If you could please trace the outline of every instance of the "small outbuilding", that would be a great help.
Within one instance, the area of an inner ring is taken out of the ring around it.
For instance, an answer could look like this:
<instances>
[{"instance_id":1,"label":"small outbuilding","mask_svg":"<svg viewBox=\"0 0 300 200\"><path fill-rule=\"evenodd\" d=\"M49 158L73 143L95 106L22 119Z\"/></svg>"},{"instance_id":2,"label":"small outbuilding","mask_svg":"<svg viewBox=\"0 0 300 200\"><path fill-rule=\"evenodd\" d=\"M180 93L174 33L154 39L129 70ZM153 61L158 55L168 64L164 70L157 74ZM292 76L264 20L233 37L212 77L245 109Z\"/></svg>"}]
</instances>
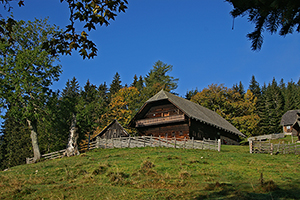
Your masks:
<instances>
[{"instance_id":1,"label":"small outbuilding","mask_svg":"<svg viewBox=\"0 0 300 200\"><path fill-rule=\"evenodd\" d=\"M300 110L289 110L291 111L287 111L282 117L280 124L281 125L283 126L283 133L287 135L298 136L298 141L300 141Z\"/></svg>"},{"instance_id":2,"label":"small outbuilding","mask_svg":"<svg viewBox=\"0 0 300 200\"><path fill-rule=\"evenodd\" d=\"M287 135L291 135L295 136L298 135L298 131L296 130L294 126L296 122L298 119L298 112L300 115L300 110L290 110L286 112L282 117L280 124L281 125L283 126L283 133Z\"/></svg>"},{"instance_id":3,"label":"small outbuilding","mask_svg":"<svg viewBox=\"0 0 300 200\"><path fill-rule=\"evenodd\" d=\"M108 139L122 137L128 137L129 135L128 133L119 122L115 119L107 126L97 135L94 138L100 137L102 139Z\"/></svg>"},{"instance_id":4,"label":"small outbuilding","mask_svg":"<svg viewBox=\"0 0 300 200\"><path fill-rule=\"evenodd\" d=\"M162 90L161 91L145 102L145 103L130 122L128 126L137 129L139 135L168 137L185 138L200 140L204 138L217 139L221 139L223 143L230 144L239 144L242 138L247 137L230 123L215 112L195 103Z\"/></svg>"}]
</instances>

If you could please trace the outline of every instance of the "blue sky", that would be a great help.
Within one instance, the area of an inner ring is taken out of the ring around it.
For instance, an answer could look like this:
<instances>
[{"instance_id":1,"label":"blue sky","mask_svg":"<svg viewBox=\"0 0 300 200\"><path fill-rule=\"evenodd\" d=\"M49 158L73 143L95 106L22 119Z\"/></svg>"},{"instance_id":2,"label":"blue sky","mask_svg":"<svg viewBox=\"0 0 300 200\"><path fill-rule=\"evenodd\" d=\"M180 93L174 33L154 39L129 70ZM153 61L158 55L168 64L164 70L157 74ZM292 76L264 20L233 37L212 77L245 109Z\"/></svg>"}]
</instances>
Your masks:
<instances>
[{"instance_id":1,"label":"blue sky","mask_svg":"<svg viewBox=\"0 0 300 200\"><path fill-rule=\"evenodd\" d=\"M299 70L300 56L299 34L295 33L284 37L264 33L264 42L262 50L258 52L250 51L251 42L247 40L246 34L253 30L254 25L247 22L247 18L237 18L234 22L234 29L232 30L233 20L229 13L233 6L222 0L129 0L128 10L123 14L119 14L109 27L97 27L97 30L89 33L91 39L98 45L98 55L95 59L84 60L75 52L70 56L61 56L61 63L63 72L58 82L54 83L53 89L63 89L67 80L75 76L83 88L88 78L92 84L98 85L105 82L109 85L115 73L120 73L122 84L128 84L132 83L134 75L145 76L150 70L155 62L159 60L173 66L173 70L169 75L179 78L178 87L175 92L183 97L188 90L197 89L201 90L211 84L223 84L229 88L241 81L247 89L253 74L260 84L271 82L274 76L278 82L283 78L285 82L292 80L297 82L300 74ZM58 0L26 0L23 8L14 7L13 12L16 19L32 20L49 16L50 23L63 27L68 24L68 11L66 3L62 3ZM5 13L2 8L1 13Z\"/></svg>"}]
</instances>

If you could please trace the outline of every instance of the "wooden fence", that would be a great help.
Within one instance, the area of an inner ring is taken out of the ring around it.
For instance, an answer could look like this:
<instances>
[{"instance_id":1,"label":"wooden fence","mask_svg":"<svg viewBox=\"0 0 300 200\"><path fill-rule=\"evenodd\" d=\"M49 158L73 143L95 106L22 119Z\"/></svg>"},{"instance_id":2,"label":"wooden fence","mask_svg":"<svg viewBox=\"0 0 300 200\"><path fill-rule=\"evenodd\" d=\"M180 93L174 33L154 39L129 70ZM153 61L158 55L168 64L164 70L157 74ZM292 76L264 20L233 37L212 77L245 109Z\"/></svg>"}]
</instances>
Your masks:
<instances>
[{"instance_id":1,"label":"wooden fence","mask_svg":"<svg viewBox=\"0 0 300 200\"><path fill-rule=\"evenodd\" d=\"M261 153L280 154L278 153L285 154L300 154L300 143L287 143L287 144L282 141L282 143L274 144L269 141L249 141L250 154L251 153Z\"/></svg>"},{"instance_id":2,"label":"wooden fence","mask_svg":"<svg viewBox=\"0 0 300 200\"><path fill-rule=\"evenodd\" d=\"M63 153L67 150L65 149L58 151L45 154L41 155L41 159L54 159L62 157ZM34 163L34 158L26 158L26 164Z\"/></svg>"},{"instance_id":3,"label":"wooden fence","mask_svg":"<svg viewBox=\"0 0 300 200\"><path fill-rule=\"evenodd\" d=\"M124 137L108 139L103 139L97 138L97 140L91 144L90 145L90 149L97 148L125 148L144 147L148 146L149 147L164 147L174 148L197 149L207 149L219 151L221 150L221 140L212 140L208 139L199 140L189 139L183 138L185 139L173 138L158 137L146 136L141 136L137 137Z\"/></svg>"},{"instance_id":4,"label":"wooden fence","mask_svg":"<svg viewBox=\"0 0 300 200\"><path fill-rule=\"evenodd\" d=\"M263 135L251 137L248 138L248 142L249 141L259 140L257 141L265 140L270 140L275 139L284 138L285 134L283 133L278 133L280 134L275 134Z\"/></svg>"},{"instance_id":5,"label":"wooden fence","mask_svg":"<svg viewBox=\"0 0 300 200\"><path fill-rule=\"evenodd\" d=\"M140 136L138 137L123 137L108 139L100 139L100 137L86 145L82 146L80 152L91 150L97 148L123 148L146 147L164 147L175 148L196 149L207 149L212 150L221 151L221 139L215 140L206 139L200 140L189 139L183 138L185 139L173 138L156 137L148 136ZM44 159L53 159L62 157L62 156L66 149L42 155L41 158ZM33 158L26 158L26 163L28 164L33 163Z\"/></svg>"}]
</instances>

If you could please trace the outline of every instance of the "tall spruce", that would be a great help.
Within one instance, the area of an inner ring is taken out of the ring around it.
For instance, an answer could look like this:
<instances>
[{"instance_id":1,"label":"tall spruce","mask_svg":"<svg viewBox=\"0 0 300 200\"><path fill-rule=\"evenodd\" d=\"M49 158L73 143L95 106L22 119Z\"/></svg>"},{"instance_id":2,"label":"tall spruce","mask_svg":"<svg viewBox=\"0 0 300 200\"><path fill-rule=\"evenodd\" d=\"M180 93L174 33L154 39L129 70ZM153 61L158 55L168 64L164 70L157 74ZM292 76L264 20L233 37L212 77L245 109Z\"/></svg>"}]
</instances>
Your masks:
<instances>
[{"instance_id":1,"label":"tall spruce","mask_svg":"<svg viewBox=\"0 0 300 200\"><path fill-rule=\"evenodd\" d=\"M187 91L185 95L185 99L190 100L191 100L193 96L194 96L199 92L197 88L194 90L194 89Z\"/></svg>"},{"instance_id":2,"label":"tall spruce","mask_svg":"<svg viewBox=\"0 0 300 200\"><path fill-rule=\"evenodd\" d=\"M83 140L82 144L87 144L97 127L101 126L100 121L101 117L107 110L104 108L107 106L105 96L104 97L102 96L104 91L99 91L96 85L91 84L88 80L80 94L80 98L77 106L76 106L78 111L77 114L77 118L79 130L80 139L84 139Z\"/></svg>"},{"instance_id":3,"label":"tall spruce","mask_svg":"<svg viewBox=\"0 0 300 200\"><path fill-rule=\"evenodd\" d=\"M239 84L234 84L233 86L233 90L237 92L243 97L245 94L245 90L243 85L241 81L240 80Z\"/></svg>"},{"instance_id":4,"label":"tall spruce","mask_svg":"<svg viewBox=\"0 0 300 200\"><path fill-rule=\"evenodd\" d=\"M25 164L27 157L32 157L33 154L31 150L30 130L29 130L25 120L19 119L14 117L10 115L11 113L9 109L4 118L4 123L1 132L1 140L0 149L1 153L0 164L0 170L18 165Z\"/></svg>"},{"instance_id":5,"label":"tall spruce","mask_svg":"<svg viewBox=\"0 0 300 200\"><path fill-rule=\"evenodd\" d=\"M254 94L253 95L259 99L261 95L261 90L259 84L256 80L254 75L252 75L252 76L249 87L250 91Z\"/></svg>"},{"instance_id":6,"label":"tall spruce","mask_svg":"<svg viewBox=\"0 0 300 200\"><path fill-rule=\"evenodd\" d=\"M109 94L111 98L115 93L116 93L122 88L120 76L118 72L117 71L113 78L112 83L110 85Z\"/></svg>"},{"instance_id":7,"label":"tall spruce","mask_svg":"<svg viewBox=\"0 0 300 200\"><path fill-rule=\"evenodd\" d=\"M134 75L134 79L132 84L129 86L137 88L140 92L143 88L144 86L144 84L143 79L141 75L138 79L137 75Z\"/></svg>"},{"instance_id":8,"label":"tall spruce","mask_svg":"<svg viewBox=\"0 0 300 200\"><path fill-rule=\"evenodd\" d=\"M269 129L269 134L274 133L281 132L280 123L281 118L284 113L284 97L281 90L276 81L273 77L272 83L268 85L267 89L266 90L266 97L265 101L266 105L266 110L268 115Z\"/></svg>"},{"instance_id":9,"label":"tall spruce","mask_svg":"<svg viewBox=\"0 0 300 200\"><path fill-rule=\"evenodd\" d=\"M69 131L69 136L67 145L66 146L66 151L64 154L67 156L79 155L77 139L78 141L79 135L77 131L77 121L76 117L77 113L76 105L78 105L80 88L78 82L74 76L73 78L70 82L70 80L67 81L66 86L63 90L62 93L61 105L62 109L62 118L64 123L65 121L64 130L66 133L66 135Z\"/></svg>"},{"instance_id":10,"label":"tall spruce","mask_svg":"<svg viewBox=\"0 0 300 200\"><path fill-rule=\"evenodd\" d=\"M292 81L290 82L288 82L286 89L284 91L284 97L285 101L284 112L286 112L290 110L294 110L299 109L297 103L298 105L297 91L298 89L296 84Z\"/></svg>"},{"instance_id":11,"label":"tall spruce","mask_svg":"<svg viewBox=\"0 0 300 200\"><path fill-rule=\"evenodd\" d=\"M143 94L144 99L143 100L145 101L157 93L162 89L163 89L169 92L174 93L174 91L178 86L178 81L179 79L169 75L169 74L172 70L173 66L162 62L163 61L158 61L154 63L153 67L148 74L144 77L144 81L145 87L143 90Z\"/></svg>"}]
</instances>

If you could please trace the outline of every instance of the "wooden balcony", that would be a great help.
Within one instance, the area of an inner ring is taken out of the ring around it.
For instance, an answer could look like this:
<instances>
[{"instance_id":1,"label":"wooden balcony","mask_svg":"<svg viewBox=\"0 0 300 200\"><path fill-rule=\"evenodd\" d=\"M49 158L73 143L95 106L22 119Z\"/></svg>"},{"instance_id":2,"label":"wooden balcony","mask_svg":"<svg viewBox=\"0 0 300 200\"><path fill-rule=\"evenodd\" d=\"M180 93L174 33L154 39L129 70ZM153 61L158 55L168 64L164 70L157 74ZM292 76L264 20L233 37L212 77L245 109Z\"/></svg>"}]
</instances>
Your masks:
<instances>
[{"instance_id":1,"label":"wooden balcony","mask_svg":"<svg viewBox=\"0 0 300 200\"><path fill-rule=\"evenodd\" d=\"M136 126L134 127L141 127L154 125L170 123L179 122L181 122L185 120L185 116L183 115L171 115L173 116L161 117L160 117L148 119L137 120L136 122Z\"/></svg>"}]
</instances>

